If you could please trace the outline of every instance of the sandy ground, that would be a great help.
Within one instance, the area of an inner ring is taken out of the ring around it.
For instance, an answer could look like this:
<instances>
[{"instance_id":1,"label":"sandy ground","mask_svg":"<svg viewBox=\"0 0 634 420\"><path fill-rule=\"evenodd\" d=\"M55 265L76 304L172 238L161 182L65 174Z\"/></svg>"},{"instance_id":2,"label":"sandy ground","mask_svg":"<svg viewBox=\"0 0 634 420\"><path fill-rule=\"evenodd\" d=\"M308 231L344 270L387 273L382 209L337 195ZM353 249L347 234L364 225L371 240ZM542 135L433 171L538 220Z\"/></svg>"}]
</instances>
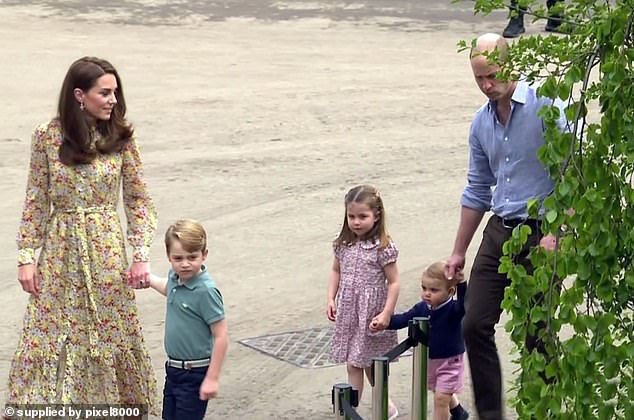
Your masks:
<instances>
[{"instance_id":1,"label":"sandy ground","mask_svg":"<svg viewBox=\"0 0 634 420\"><path fill-rule=\"evenodd\" d=\"M222 375L220 397L210 404L208 419L332 419L330 400L331 386L346 379L344 366L305 370L239 345L238 339L325 325L326 281L331 259L331 241L341 226L344 191L359 183L374 183L383 192L390 230L401 251L402 290L397 308L405 309L418 300L418 278L424 265L449 255L458 221L459 196L464 185L467 162L467 134L471 117L484 100L472 79L465 54L457 54L456 41L473 38L483 32L502 30L504 14L473 18L469 2L455 7L442 0L349 2L197 1L170 2L160 1L85 1L0 1L0 86L3 98L0 104L0 195L0 248L0 277L5 280L0 311L0 393L6 396L6 379L27 299L16 280L14 239L23 200L31 132L36 125L54 116L58 91L70 62L83 55L103 56L117 66L123 80L129 112L140 139L147 179L160 215L159 235L153 247L153 271L163 275L168 268L160 238L168 224L179 217L201 219L211 235L209 266L224 295L232 342ZM163 382L163 298L150 290L137 293L144 330L160 387ZM411 359L404 359L391 368L391 390L404 418L409 418ZM499 333L508 379L512 371L505 332ZM370 393L365 393L360 412L369 419ZM466 408L473 407L470 386L462 396Z\"/></svg>"}]
</instances>

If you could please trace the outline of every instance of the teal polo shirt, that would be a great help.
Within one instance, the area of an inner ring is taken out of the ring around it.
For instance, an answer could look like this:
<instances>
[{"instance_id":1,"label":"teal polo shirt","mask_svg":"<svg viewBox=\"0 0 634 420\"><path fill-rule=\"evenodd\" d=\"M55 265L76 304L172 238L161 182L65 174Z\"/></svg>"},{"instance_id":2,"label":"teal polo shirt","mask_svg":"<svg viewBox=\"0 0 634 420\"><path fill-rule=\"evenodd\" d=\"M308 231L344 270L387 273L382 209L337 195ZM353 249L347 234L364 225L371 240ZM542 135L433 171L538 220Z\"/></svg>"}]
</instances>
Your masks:
<instances>
[{"instance_id":1,"label":"teal polo shirt","mask_svg":"<svg viewBox=\"0 0 634 420\"><path fill-rule=\"evenodd\" d=\"M203 266L200 273L185 283L180 284L177 274L173 270L169 271L166 290L167 294L167 302L164 343L166 354L171 358L181 360L196 360L210 357L213 349L213 336L210 329L212 324L225 318L222 295L215 285L214 281L209 275L205 266Z\"/></svg>"}]
</instances>

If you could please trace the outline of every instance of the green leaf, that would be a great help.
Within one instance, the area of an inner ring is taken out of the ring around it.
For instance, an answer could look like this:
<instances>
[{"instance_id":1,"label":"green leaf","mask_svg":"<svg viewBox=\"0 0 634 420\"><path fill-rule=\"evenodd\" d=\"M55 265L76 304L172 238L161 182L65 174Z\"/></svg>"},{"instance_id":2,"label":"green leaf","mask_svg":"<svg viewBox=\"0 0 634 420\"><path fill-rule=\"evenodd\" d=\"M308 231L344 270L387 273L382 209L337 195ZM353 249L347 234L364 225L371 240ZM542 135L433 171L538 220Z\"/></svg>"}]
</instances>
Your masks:
<instances>
[{"instance_id":1,"label":"green leaf","mask_svg":"<svg viewBox=\"0 0 634 420\"><path fill-rule=\"evenodd\" d=\"M571 94L572 89L572 85L567 83L565 81L559 84L558 94L558 97L563 101L565 101L569 99Z\"/></svg>"},{"instance_id":2,"label":"green leaf","mask_svg":"<svg viewBox=\"0 0 634 420\"><path fill-rule=\"evenodd\" d=\"M529 217L536 218L538 214L540 206L540 202L536 199L529 199L527 203L527 208L529 216Z\"/></svg>"},{"instance_id":3,"label":"green leaf","mask_svg":"<svg viewBox=\"0 0 634 420\"><path fill-rule=\"evenodd\" d=\"M554 99L557 97L557 91L558 93L556 82L554 77L549 77L538 89L538 95Z\"/></svg>"}]
</instances>

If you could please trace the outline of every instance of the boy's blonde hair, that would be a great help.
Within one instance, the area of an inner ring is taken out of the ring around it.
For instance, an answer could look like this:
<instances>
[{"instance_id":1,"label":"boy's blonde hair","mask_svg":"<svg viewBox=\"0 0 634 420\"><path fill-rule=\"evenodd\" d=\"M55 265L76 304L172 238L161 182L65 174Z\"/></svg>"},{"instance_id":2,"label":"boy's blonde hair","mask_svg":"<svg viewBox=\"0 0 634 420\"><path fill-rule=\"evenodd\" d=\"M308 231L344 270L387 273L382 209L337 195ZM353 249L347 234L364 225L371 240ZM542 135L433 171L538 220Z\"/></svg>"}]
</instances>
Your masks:
<instances>
[{"instance_id":1,"label":"boy's blonde hair","mask_svg":"<svg viewBox=\"0 0 634 420\"><path fill-rule=\"evenodd\" d=\"M453 280L449 280L445 273L446 261L436 261L428 266L423 272L422 276L425 277L443 282L445 284L447 284L447 288L455 287L460 280L457 275Z\"/></svg>"},{"instance_id":2,"label":"boy's blonde hair","mask_svg":"<svg viewBox=\"0 0 634 420\"><path fill-rule=\"evenodd\" d=\"M197 221L189 219L181 219L172 224L167 230L165 234L165 243L167 252L170 252L171 245L175 240L179 241L183 249L188 252L194 252L199 251L203 252L207 250L207 236L204 227Z\"/></svg>"}]
</instances>

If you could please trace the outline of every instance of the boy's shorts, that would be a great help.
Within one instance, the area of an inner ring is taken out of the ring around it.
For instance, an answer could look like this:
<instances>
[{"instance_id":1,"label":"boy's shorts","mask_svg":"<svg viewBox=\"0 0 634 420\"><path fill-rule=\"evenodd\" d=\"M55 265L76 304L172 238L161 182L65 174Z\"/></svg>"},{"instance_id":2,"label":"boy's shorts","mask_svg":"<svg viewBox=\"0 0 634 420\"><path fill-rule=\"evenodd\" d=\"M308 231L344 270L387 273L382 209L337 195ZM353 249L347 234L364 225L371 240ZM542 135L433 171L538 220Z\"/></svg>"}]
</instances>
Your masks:
<instances>
[{"instance_id":1,"label":"boy's shorts","mask_svg":"<svg viewBox=\"0 0 634 420\"><path fill-rule=\"evenodd\" d=\"M446 393L447 394L459 393L463 387L464 365L464 353L447 358L435 359L428 359L428 377L427 379L428 389L434 392Z\"/></svg>"}]
</instances>

